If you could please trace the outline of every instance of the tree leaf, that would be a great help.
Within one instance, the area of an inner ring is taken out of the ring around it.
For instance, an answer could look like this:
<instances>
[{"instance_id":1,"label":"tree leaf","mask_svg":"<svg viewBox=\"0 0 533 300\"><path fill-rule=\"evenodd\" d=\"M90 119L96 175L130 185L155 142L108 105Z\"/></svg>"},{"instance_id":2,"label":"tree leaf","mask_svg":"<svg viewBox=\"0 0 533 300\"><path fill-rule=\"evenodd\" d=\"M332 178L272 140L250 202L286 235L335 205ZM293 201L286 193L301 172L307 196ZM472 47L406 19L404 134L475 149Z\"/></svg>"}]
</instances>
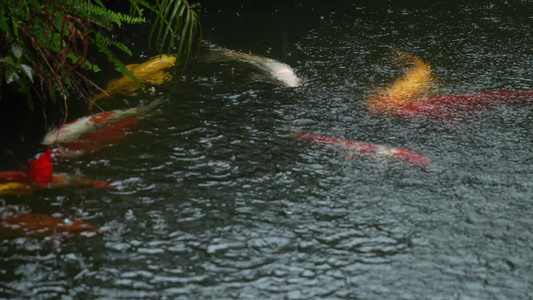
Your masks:
<instances>
[{"instance_id":1,"label":"tree leaf","mask_svg":"<svg viewBox=\"0 0 533 300\"><path fill-rule=\"evenodd\" d=\"M18 46L14 44L12 44L11 47L12 51L14 55L17 59L21 57L22 55L23 50L22 47Z\"/></svg>"},{"instance_id":2,"label":"tree leaf","mask_svg":"<svg viewBox=\"0 0 533 300\"><path fill-rule=\"evenodd\" d=\"M10 69L12 68L8 69L7 69L5 74L6 78L6 83L9 84L15 81L18 81L19 77L20 78L18 74L16 69Z\"/></svg>"},{"instance_id":3,"label":"tree leaf","mask_svg":"<svg viewBox=\"0 0 533 300\"><path fill-rule=\"evenodd\" d=\"M16 65L12 57L11 56L8 56L4 57L2 61L7 64L14 67L15 65L16 67Z\"/></svg>"},{"instance_id":4,"label":"tree leaf","mask_svg":"<svg viewBox=\"0 0 533 300\"><path fill-rule=\"evenodd\" d=\"M24 72L30 81L33 83L33 69L29 66L25 64L21 64L20 67Z\"/></svg>"}]
</instances>

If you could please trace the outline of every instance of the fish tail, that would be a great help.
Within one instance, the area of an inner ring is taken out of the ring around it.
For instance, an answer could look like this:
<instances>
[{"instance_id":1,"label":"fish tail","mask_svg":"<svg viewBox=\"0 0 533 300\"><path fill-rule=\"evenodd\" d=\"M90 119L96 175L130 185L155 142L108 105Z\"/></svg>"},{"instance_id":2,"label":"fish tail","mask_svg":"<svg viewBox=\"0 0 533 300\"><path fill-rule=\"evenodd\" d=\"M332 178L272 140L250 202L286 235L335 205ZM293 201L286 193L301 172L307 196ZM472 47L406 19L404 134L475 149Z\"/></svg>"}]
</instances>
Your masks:
<instances>
[{"instance_id":1,"label":"fish tail","mask_svg":"<svg viewBox=\"0 0 533 300\"><path fill-rule=\"evenodd\" d=\"M138 107L137 110L137 114L139 115L146 114L150 112L160 105L164 102L164 98L163 97L159 97L147 105L146 105Z\"/></svg>"},{"instance_id":2,"label":"fish tail","mask_svg":"<svg viewBox=\"0 0 533 300\"><path fill-rule=\"evenodd\" d=\"M402 159L408 163L424 167L428 167L431 166L432 162L431 161L428 157L421 153L402 148L396 148L392 156Z\"/></svg>"},{"instance_id":3,"label":"fish tail","mask_svg":"<svg viewBox=\"0 0 533 300\"><path fill-rule=\"evenodd\" d=\"M223 62L235 60L234 51L212 44L211 44L206 47L210 50L207 53L201 56L201 60L208 63L219 62Z\"/></svg>"}]
</instances>

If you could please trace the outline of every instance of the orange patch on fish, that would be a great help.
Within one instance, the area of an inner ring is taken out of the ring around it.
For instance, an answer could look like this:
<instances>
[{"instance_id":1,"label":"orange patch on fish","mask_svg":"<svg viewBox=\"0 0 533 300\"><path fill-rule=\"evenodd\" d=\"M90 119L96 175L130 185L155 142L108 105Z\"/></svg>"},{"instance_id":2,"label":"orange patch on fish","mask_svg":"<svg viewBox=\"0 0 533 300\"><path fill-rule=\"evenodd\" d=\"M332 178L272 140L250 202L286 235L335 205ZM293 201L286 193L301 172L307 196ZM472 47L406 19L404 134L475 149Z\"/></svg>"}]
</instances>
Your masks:
<instances>
[{"instance_id":1,"label":"orange patch on fish","mask_svg":"<svg viewBox=\"0 0 533 300\"><path fill-rule=\"evenodd\" d=\"M48 236L57 233L69 233L92 232L98 233L99 232L98 228L87 222L77 220L73 221L66 218L55 218L45 214L29 213L23 213L5 217L0 223L0 230L4 235L18 236L22 235L43 236Z\"/></svg>"},{"instance_id":2,"label":"orange patch on fish","mask_svg":"<svg viewBox=\"0 0 533 300\"><path fill-rule=\"evenodd\" d=\"M403 107L414 101L428 96L434 86L434 78L432 74L430 65L419 58L407 53L401 52L402 56L413 66L406 71L404 75L396 80L393 85L377 92L368 100L367 107L371 112L380 113L384 113L393 111Z\"/></svg>"}]
</instances>

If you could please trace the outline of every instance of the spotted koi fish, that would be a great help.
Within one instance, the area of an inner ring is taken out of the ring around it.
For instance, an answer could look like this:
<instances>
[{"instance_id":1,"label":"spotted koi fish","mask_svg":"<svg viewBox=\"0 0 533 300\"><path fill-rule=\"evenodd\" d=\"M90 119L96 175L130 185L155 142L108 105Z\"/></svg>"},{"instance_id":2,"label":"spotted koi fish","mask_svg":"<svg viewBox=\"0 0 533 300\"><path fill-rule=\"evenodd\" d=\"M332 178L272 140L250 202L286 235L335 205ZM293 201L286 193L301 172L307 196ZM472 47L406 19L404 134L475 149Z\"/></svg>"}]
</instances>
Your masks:
<instances>
[{"instance_id":1,"label":"spotted koi fish","mask_svg":"<svg viewBox=\"0 0 533 300\"><path fill-rule=\"evenodd\" d=\"M311 141L318 144L332 146L348 153L347 157L352 158L355 156L382 157L400 160L412 165L427 167L431 165L431 160L421 153L403 148L396 148L378 144L345 140L337 139L332 137L320 135L314 133L303 131L299 131L295 136L300 139Z\"/></svg>"},{"instance_id":2,"label":"spotted koi fish","mask_svg":"<svg viewBox=\"0 0 533 300\"><path fill-rule=\"evenodd\" d=\"M176 56L166 55L160 55L152 58L146 62L139 64L126 65L126 68L138 78L141 83L147 83L159 85L172 79L172 75L164 70L174 66L176 61ZM107 86L104 93L100 93L93 98L91 102L95 102L110 95L124 93L133 92L140 88L138 84L133 79L126 75L125 75L120 78L110 81Z\"/></svg>"}]
</instances>

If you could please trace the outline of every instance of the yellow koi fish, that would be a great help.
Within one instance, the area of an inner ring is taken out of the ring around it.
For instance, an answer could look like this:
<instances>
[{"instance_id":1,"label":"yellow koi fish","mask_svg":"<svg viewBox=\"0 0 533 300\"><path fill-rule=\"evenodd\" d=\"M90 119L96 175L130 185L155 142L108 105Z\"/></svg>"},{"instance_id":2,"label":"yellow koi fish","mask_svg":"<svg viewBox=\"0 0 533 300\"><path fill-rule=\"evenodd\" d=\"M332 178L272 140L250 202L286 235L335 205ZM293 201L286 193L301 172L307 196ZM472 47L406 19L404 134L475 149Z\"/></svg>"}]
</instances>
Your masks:
<instances>
[{"instance_id":1,"label":"yellow koi fish","mask_svg":"<svg viewBox=\"0 0 533 300\"><path fill-rule=\"evenodd\" d=\"M166 55L160 55L152 58L148 61L141 64L136 64L126 65L126 68L136 76L141 83L147 83L159 85L172 79L172 75L164 70L173 67L176 61L176 56ZM91 101L94 102L113 94L133 92L140 88L138 85L133 79L126 75L125 75L120 78L110 81L105 89L105 93L101 93L95 96Z\"/></svg>"},{"instance_id":2,"label":"yellow koi fish","mask_svg":"<svg viewBox=\"0 0 533 300\"><path fill-rule=\"evenodd\" d=\"M401 108L416 100L427 97L434 87L433 77L430 65L419 58L407 53L399 53L411 64L413 65L404 75L396 80L392 86L380 91L374 96L370 98L366 108L373 112L390 112Z\"/></svg>"}]
</instances>

